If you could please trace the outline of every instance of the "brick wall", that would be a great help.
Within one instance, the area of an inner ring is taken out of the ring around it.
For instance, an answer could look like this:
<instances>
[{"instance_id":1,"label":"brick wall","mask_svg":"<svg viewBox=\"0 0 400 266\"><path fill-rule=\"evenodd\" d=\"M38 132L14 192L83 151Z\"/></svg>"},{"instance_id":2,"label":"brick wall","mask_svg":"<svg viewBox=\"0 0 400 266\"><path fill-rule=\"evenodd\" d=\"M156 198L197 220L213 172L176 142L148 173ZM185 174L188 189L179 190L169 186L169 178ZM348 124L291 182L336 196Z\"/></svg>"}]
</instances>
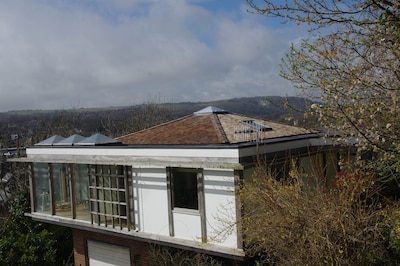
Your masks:
<instances>
[{"instance_id":1,"label":"brick wall","mask_svg":"<svg viewBox=\"0 0 400 266\"><path fill-rule=\"evenodd\" d=\"M79 266L88 266L87 249L87 240L95 240L107 243L112 244L129 247L131 255L131 265L134 266L138 265L142 266L151 265L151 260L150 256L148 252L148 243L129 239L117 236L92 232L83 230L73 229L72 231L73 235L74 253L74 265Z\"/></svg>"}]
</instances>

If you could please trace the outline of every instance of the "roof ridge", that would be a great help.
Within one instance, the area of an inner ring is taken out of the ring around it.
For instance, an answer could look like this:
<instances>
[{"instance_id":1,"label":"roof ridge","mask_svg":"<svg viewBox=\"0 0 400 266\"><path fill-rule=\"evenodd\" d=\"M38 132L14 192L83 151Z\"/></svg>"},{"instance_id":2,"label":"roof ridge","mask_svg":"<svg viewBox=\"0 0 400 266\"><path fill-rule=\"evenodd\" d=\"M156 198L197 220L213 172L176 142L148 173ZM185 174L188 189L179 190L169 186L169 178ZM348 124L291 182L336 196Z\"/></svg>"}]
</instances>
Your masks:
<instances>
[{"instance_id":1,"label":"roof ridge","mask_svg":"<svg viewBox=\"0 0 400 266\"><path fill-rule=\"evenodd\" d=\"M212 117L212 120L215 124L217 128L219 133L222 135L223 141L225 143L230 143L230 142L221 123L219 119L219 117L217 113L214 113Z\"/></svg>"}]
</instances>

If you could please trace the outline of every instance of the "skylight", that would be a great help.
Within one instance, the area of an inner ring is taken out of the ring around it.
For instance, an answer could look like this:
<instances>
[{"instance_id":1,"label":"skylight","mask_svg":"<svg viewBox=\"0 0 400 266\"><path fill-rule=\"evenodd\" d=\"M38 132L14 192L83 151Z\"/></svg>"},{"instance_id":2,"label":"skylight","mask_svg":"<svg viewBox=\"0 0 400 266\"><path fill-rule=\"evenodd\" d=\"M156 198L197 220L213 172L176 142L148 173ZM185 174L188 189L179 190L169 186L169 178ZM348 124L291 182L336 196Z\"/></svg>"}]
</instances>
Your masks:
<instances>
[{"instance_id":1,"label":"skylight","mask_svg":"<svg viewBox=\"0 0 400 266\"><path fill-rule=\"evenodd\" d=\"M249 126L256 131L261 131L263 132L270 131L274 130L270 127L268 127L264 125L259 123L252 120L247 120L243 121L243 123Z\"/></svg>"},{"instance_id":2,"label":"skylight","mask_svg":"<svg viewBox=\"0 0 400 266\"><path fill-rule=\"evenodd\" d=\"M216 107L212 106L208 106L208 107L202 109L196 112L194 112L194 115L205 115L213 113L224 114L222 113L227 113L227 111L223 109Z\"/></svg>"}]
</instances>

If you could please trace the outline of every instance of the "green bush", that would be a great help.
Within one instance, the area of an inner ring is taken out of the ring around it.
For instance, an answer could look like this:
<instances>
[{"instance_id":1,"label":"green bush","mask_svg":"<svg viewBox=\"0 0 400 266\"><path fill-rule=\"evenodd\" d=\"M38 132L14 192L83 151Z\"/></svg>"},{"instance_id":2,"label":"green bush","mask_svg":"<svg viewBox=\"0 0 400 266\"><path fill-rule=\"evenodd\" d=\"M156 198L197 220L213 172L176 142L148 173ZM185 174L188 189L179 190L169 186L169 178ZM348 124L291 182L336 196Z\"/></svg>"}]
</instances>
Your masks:
<instances>
[{"instance_id":1,"label":"green bush","mask_svg":"<svg viewBox=\"0 0 400 266\"><path fill-rule=\"evenodd\" d=\"M39 223L24 215L25 212L30 212L29 194L26 190L18 194L12 205L12 210L8 217L3 223L0 238L0 265L60 265L67 264L72 250L72 240L71 233L69 229L46 224Z\"/></svg>"}]
</instances>

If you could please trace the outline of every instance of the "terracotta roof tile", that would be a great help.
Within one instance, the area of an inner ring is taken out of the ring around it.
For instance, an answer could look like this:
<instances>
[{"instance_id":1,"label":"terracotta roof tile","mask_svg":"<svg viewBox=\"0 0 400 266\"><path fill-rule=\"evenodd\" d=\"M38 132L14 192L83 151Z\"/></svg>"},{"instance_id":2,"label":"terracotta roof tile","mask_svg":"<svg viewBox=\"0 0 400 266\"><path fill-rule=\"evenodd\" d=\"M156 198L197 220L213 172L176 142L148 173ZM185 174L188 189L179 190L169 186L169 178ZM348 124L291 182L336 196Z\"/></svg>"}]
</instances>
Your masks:
<instances>
[{"instance_id":1,"label":"terracotta roof tile","mask_svg":"<svg viewBox=\"0 0 400 266\"><path fill-rule=\"evenodd\" d=\"M233 114L218 114L219 120L230 143L236 143L252 141L259 140L263 140L284 137L294 136L313 133L312 132L303 128L297 127L276 123L254 118ZM246 121L252 121L271 130L262 131L247 124Z\"/></svg>"},{"instance_id":2,"label":"terracotta roof tile","mask_svg":"<svg viewBox=\"0 0 400 266\"><path fill-rule=\"evenodd\" d=\"M216 125L216 118L214 114L209 115L193 116L188 116L148 129L120 137L118 140L125 144L187 144L185 145L194 144L218 144L225 143L226 140L221 132Z\"/></svg>"}]
</instances>

